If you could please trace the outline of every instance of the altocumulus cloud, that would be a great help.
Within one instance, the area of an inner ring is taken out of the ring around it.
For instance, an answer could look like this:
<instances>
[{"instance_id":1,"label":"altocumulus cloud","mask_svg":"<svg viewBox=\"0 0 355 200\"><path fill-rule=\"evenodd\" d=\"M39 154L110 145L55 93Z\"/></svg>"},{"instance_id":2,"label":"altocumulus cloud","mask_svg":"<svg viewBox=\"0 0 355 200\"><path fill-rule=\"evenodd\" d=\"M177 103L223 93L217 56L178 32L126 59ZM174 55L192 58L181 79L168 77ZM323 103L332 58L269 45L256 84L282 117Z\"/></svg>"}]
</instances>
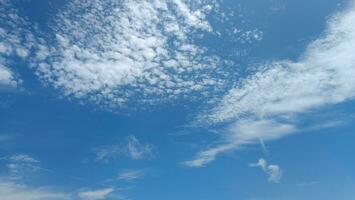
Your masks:
<instances>
[{"instance_id":1,"label":"altocumulus cloud","mask_svg":"<svg viewBox=\"0 0 355 200\"><path fill-rule=\"evenodd\" d=\"M308 111L343 102L353 99L355 95L355 8L352 4L351 8L330 18L327 29L321 37L309 44L302 56L295 62L286 60L271 63L261 67L260 71L250 76L229 91L217 105L206 113L199 116L198 121L203 124L232 124L225 133L220 145L215 146L198 153L195 159L186 162L187 165L195 167L202 166L214 160L218 154L235 150L244 145L256 143L261 139L270 140L281 138L297 131L297 116Z\"/></svg>"},{"instance_id":2,"label":"altocumulus cloud","mask_svg":"<svg viewBox=\"0 0 355 200\"><path fill-rule=\"evenodd\" d=\"M31 49L33 43L27 41L33 41L32 35L28 30L28 23L21 17L17 13L16 9L13 8L11 2L8 0L0 0L0 18L1 22L0 27L0 87L15 87L19 85L22 81L18 78L14 72L9 66L11 66L13 58L16 57L20 59L26 59L29 54L29 49Z\"/></svg>"},{"instance_id":3,"label":"altocumulus cloud","mask_svg":"<svg viewBox=\"0 0 355 200\"><path fill-rule=\"evenodd\" d=\"M54 40L40 40L37 46L36 57L33 61L32 65L39 77L46 83L50 83L56 88L61 89L65 95L80 98L84 98L101 105L118 106L135 101L142 103L148 103L158 102L179 97L189 97L185 95L205 91L211 91L224 83L220 78L214 78L218 72L217 64L220 60L215 56L206 54L205 48L197 45L194 41L197 34L211 32L212 28L206 19L206 15L214 7L215 1L203 0L193 1L173 0L169 1L165 0L143 1L132 0L116 1L102 1L96 0L90 1L74 0L67 3L50 25Z\"/></svg>"}]
</instances>

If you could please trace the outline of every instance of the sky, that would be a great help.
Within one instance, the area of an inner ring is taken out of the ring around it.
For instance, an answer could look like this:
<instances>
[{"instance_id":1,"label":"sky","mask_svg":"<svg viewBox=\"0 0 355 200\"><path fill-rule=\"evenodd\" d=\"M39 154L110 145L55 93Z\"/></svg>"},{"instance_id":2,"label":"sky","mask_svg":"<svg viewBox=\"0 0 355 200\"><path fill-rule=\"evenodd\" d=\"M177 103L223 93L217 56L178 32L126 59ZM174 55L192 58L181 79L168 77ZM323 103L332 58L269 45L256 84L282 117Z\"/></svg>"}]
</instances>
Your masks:
<instances>
[{"instance_id":1,"label":"sky","mask_svg":"<svg viewBox=\"0 0 355 200\"><path fill-rule=\"evenodd\" d=\"M355 84L355 2L351 0L198 0L192 1L182 0L0 0L0 200L257 200L335 200L352 200L355 196L354 124Z\"/></svg>"}]
</instances>

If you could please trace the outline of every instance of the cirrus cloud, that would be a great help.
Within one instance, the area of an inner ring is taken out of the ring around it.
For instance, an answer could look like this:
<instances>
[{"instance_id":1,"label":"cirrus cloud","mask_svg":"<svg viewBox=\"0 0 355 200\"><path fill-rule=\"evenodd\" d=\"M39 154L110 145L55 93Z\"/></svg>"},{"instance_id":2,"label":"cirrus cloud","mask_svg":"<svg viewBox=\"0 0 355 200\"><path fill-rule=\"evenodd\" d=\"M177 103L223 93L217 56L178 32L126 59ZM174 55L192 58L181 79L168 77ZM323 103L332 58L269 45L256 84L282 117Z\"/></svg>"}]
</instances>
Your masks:
<instances>
[{"instance_id":1,"label":"cirrus cloud","mask_svg":"<svg viewBox=\"0 0 355 200\"><path fill-rule=\"evenodd\" d=\"M286 136L297 131L297 120L299 115L328 106L352 100L355 96L355 58L354 54L355 48L355 8L353 4L349 9L330 18L327 29L322 36L310 43L298 61L277 61L261 67L259 71L246 78L235 87L229 91L215 107L198 117L198 123L215 125L222 124L231 124L229 129L225 133L220 144L198 153L194 160L184 162L189 166L197 167L202 166L214 160L219 154L232 151L246 145L256 143L261 139L272 140Z\"/></svg>"}]
</instances>

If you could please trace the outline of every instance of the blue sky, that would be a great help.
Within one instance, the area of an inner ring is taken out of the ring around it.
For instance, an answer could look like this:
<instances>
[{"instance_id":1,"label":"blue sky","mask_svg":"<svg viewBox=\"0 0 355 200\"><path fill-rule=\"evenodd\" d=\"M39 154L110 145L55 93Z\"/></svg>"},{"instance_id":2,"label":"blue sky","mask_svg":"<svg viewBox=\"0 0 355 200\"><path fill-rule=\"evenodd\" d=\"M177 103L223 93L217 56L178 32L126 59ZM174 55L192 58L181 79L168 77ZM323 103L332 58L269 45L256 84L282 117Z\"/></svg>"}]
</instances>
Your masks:
<instances>
[{"instance_id":1,"label":"blue sky","mask_svg":"<svg viewBox=\"0 0 355 200\"><path fill-rule=\"evenodd\" d=\"M124 0L87 0L0 0L0 200L7 200L182 200L255 200L332 199L352 200L355 195L354 125L355 69L355 8L352 0L305 1L279 0L199 0L195 1L175 0L156 0L148 1Z\"/></svg>"}]
</instances>

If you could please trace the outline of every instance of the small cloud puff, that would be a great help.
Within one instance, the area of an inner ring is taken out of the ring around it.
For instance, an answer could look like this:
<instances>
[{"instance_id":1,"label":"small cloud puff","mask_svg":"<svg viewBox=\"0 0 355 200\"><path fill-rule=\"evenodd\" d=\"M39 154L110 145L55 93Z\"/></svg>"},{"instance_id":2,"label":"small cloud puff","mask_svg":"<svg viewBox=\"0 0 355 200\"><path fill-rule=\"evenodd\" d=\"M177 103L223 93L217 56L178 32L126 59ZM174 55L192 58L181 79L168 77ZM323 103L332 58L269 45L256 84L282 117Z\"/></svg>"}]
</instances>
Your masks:
<instances>
[{"instance_id":1,"label":"small cloud puff","mask_svg":"<svg viewBox=\"0 0 355 200\"><path fill-rule=\"evenodd\" d=\"M249 166L254 167L260 167L261 170L267 174L268 174L268 181L274 183L280 183L280 181L282 177L283 173L281 169L278 165L268 165L266 160L262 158L256 163L249 164Z\"/></svg>"}]
</instances>

